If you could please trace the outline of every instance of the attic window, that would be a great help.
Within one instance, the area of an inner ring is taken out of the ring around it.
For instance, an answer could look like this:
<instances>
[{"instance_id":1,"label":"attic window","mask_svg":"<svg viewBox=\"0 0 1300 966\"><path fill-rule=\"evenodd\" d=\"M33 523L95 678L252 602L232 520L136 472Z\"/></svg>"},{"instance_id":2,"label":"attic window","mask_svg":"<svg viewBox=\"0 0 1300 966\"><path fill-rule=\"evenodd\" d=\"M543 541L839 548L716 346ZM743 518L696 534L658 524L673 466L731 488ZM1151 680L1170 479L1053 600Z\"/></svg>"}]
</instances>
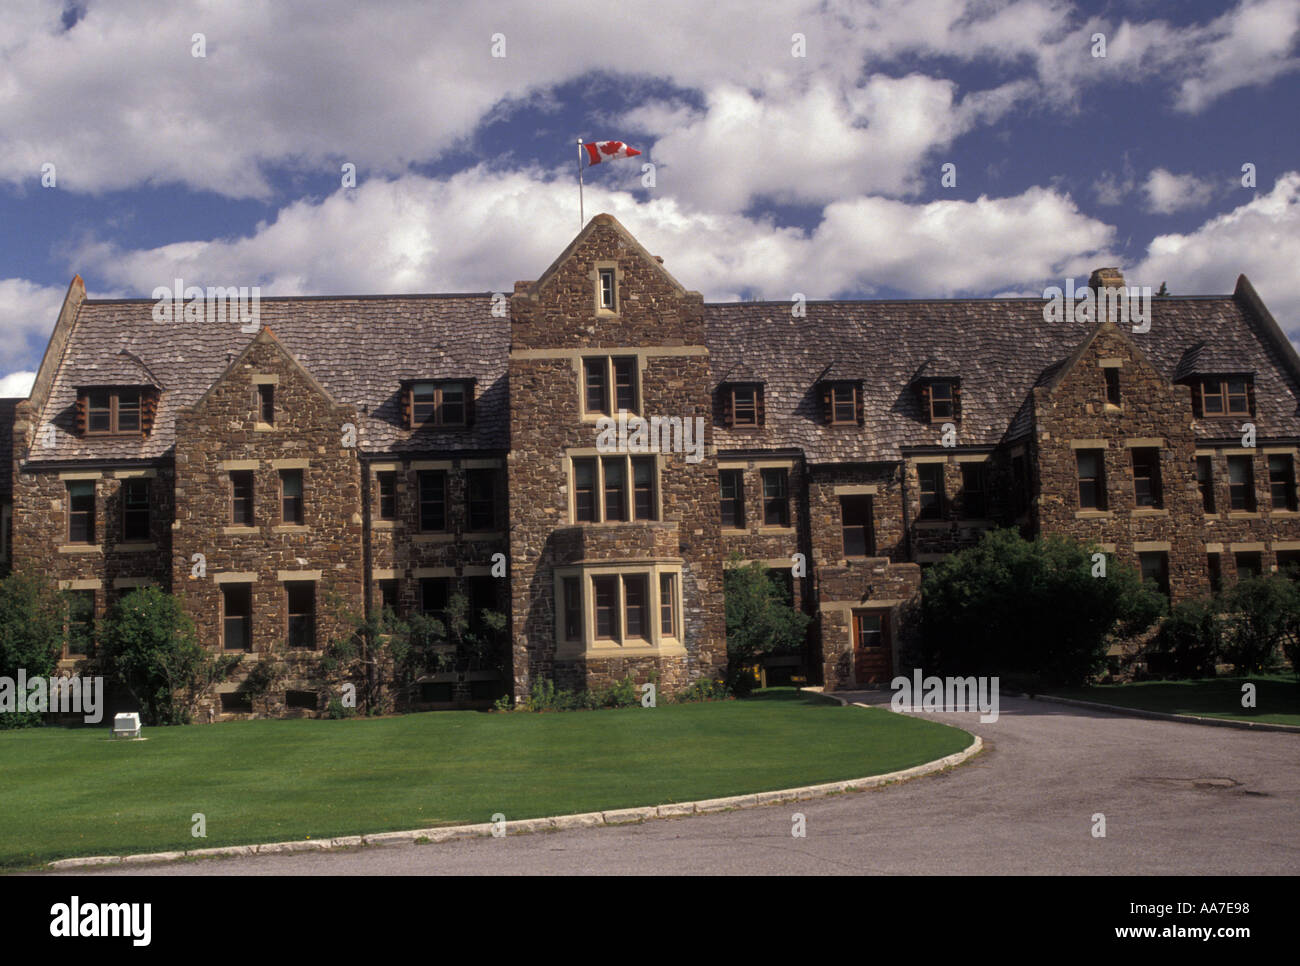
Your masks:
<instances>
[{"instance_id":1,"label":"attic window","mask_svg":"<svg viewBox=\"0 0 1300 966\"><path fill-rule=\"evenodd\" d=\"M600 268L598 272L598 303L601 309L612 311L617 311L617 294L615 268Z\"/></svg>"},{"instance_id":2,"label":"attic window","mask_svg":"<svg viewBox=\"0 0 1300 966\"><path fill-rule=\"evenodd\" d=\"M956 414L955 397L955 383L948 380L933 380L928 385L928 404L930 421L934 422L954 419Z\"/></svg>"},{"instance_id":3,"label":"attic window","mask_svg":"<svg viewBox=\"0 0 1300 966\"><path fill-rule=\"evenodd\" d=\"M723 400L726 425L730 427L758 427L764 424L764 415L763 386L759 383L729 384L723 388L724 395Z\"/></svg>"},{"instance_id":4,"label":"attic window","mask_svg":"<svg viewBox=\"0 0 1300 966\"><path fill-rule=\"evenodd\" d=\"M261 423L267 425L274 425L275 402L274 393L275 388L273 384L265 383L257 385L257 396L258 418Z\"/></svg>"},{"instance_id":5,"label":"attic window","mask_svg":"<svg viewBox=\"0 0 1300 966\"><path fill-rule=\"evenodd\" d=\"M821 394L823 418L829 425L863 425L863 407L862 386L859 381L824 381Z\"/></svg>"},{"instance_id":6,"label":"attic window","mask_svg":"<svg viewBox=\"0 0 1300 966\"><path fill-rule=\"evenodd\" d=\"M1251 415L1252 411L1251 398L1252 388L1250 376L1240 375L1208 376L1201 381L1201 408L1205 416L1231 415Z\"/></svg>"},{"instance_id":7,"label":"attic window","mask_svg":"<svg viewBox=\"0 0 1300 966\"><path fill-rule=\"evenodd\" d=\"M79 391L77 417L79 431L86 436L108 436L148 434L156 411L156 393L138 388L90 388Z\"/></svg>"},{"instance_id":8,"label":"attic window","mask_svg":"<svg viewBox=\"0 0 1300 966\"><path fill-rule=\"evenodd\" d=\"M472 407L472 383L462 381L410 382L405 393L406 422L409 429L423 425L446 426L466 426L470 421L469 414Z\"/></svg>"}]
</instances>

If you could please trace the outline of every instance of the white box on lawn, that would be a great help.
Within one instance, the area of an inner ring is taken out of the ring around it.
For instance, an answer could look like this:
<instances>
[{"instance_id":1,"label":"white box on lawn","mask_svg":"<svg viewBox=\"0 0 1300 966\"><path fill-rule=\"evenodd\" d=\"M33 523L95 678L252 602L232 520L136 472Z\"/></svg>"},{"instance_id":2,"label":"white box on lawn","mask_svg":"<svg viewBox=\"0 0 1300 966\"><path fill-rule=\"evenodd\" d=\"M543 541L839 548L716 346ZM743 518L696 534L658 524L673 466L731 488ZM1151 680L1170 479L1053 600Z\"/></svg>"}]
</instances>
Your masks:
<instances>
[{"instance_id":1,"label":"white box on lawn","mask_svg":"<svg viewBox=\"0 0 1300 966\"><path fill-rule=\"evenodd\" d=\"M140 737L141 726L139 713L120 713L114 716L113 735L117 737Z\"/></svg>"}]
</instances>

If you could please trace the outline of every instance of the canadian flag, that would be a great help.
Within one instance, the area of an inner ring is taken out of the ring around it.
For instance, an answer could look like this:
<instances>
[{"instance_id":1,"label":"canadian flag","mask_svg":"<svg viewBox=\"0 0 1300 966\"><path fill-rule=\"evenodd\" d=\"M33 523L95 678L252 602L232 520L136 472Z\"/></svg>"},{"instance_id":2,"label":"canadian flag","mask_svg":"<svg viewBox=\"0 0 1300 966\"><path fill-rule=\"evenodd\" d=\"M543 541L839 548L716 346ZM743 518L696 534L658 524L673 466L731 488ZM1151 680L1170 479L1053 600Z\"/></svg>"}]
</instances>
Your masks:
<instances>
[{"instance_id":1,"label":"canadian flag","mask_svg":"<svg viewBox=\"0 0 1300 966\"><path fill-rule=\"evenodd\" d=\"M642 153L620 141L609 141L584 143L582 147L586 149L590 165L598 164L603 160L608 160L638 156Z\"/></svg>"}]
</instances>

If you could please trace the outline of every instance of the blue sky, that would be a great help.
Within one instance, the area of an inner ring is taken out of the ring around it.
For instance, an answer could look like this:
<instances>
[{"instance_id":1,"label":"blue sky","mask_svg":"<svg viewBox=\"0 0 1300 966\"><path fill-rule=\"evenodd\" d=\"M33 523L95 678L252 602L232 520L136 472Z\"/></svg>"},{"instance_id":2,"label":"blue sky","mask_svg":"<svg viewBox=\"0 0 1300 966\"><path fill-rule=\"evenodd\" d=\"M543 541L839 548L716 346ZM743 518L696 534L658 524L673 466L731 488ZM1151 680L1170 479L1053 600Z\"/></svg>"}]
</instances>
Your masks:
<instances>
[{"instance_id":1,"label":"blue sky","mask_svg":"<svg viewBox=\"0 0 1300 966\"><path fill-rule=\"evenodd\" d=\"M578 229L575 138L626 140L644 154L587 171L586 214L611 211L685 284L712 298L938 297L1036 293L1102 265L1120 265L1130 283L1186 294L1224 293L1246 272L1287 331L1300 330L1300 73L1300 1L1072 3L1055 0L928 0L795 3L686 2L437 4L108 2L17 3L0 18L0 395L26 393L70 278L81 273L92 297L146 297L159 285L261 285L263 295L503 290L540 274ZM357 186L342 186L342 164L356 164ZM943 165L955 164L956 186L941 183ZM642 162L654 164L654 186L644 186ZM1254 165L1255 186L1243 186L1242 165Z\"/></svg>"}]
</instances>

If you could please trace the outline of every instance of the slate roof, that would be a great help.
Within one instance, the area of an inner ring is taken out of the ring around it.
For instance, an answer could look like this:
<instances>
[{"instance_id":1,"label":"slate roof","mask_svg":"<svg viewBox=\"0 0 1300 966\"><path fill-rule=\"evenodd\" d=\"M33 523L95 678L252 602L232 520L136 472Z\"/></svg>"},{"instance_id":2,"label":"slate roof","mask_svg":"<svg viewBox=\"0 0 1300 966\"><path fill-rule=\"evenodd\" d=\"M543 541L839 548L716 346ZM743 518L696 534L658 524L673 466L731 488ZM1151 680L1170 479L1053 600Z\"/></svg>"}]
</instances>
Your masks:
<instances>
[{"instance_id":1,"label":"slate roof","mask_svg":"<svg viewBox=\"0 0 1300 966\"><path fill-rule=\"evenodd\" d=\"M1071 319L1050 325L1044 320L1042 299L808 302L806 318L792 318L788 302L707 304L705 312L712 369L716 374L744 364L765 384L766 425L762 432L716 429L718 450L802 449L810 463L896 461L905 447L938 446L940 432L923 417L919 395L911 380L939 375L960 377L962 393L959 446L993 446L1028 432L1030 389L1051 379L1092 330L1093 325ZM1157 370L1172 381L1189 349L1204 341L1207 347L1199 353L1219 367L1231 361L1231 371L1256 372L1257 426L1261 437L1300 436L1299 390L1273 346L1258 331L1261 324L1235 297L1172 297L1153 300L1150 333L1130 335ZM865 426L831 427L822 422L815 381L829 366L835 377L863 379ZM1231 435L1221 421L1200 420L1197 434L1211 439Z\"/></svg>"},{"instance_id":2,"label":"slate roof","mask_svg":"<svg viewBox=\"0 0 1300 966\"><path fill-rule=\"evenodd\" d=\"M506 378L510 321L492 315L492 293L458 295L262 298L259 319L337 402L358 406L358 446L364 451L390 453L506 449L508 437ZM86 300L81 306L42 417L60 427L56 448L41 451L40 460L158 458L173 449L176 411L196 402L257 335L240 331L240 322L154 321L152 300ZM147 439L82 439L73 435L77 386L151 383L155 381L163 388L154 430ZM404 429L399 381L419 378L475 378L479 389L473 426L463 430Z\"/></svg>"},{"instance_id":3,"label":"slate roof","mask_svg":"<svg viewBox=\"0 0 1300 966\"><path fill-rule=\"evenodd\" d=\"M991 447L1029 431L1029 391L1051 380L1093 328L1073 319L1051 324L1044 321L1042 299L1002 299L808 302L806 318L793 318L788 303L707 303L704 312L713 383L747 381L764 382L766 425L761 431L715 430L719 450L796 449L814 463L897 461L905 448L938 445L938 428L924 420L914 380L948 375L962 380L959 445ZM261 300L261 321L338 402L358 406L359 447L368 453L392 453L507 450L509 443L507 373L510 320L492 316L492 293L452 295L270 298ZM38 454L43 460L158 458L173 448L176 410L196 402L254 337L234 323L154 322L151 300L88 300L81 305L42 416L62 428L56 449ZM1257 428L1262 437L1300 437L1297 382L1243 299L1221 296L1153 299L1151 332L1130 336L1166 379L1208 370L1256 372ZM154 431L148 439L80 439L71 433L78 385L157 383L163 390ZM475 425L465 430L403 429L399 383L419 378L474 378L478 387ZM821 378L862 380L865 402L865 426L829 427L822 422L816 381ZM1204 438L1231 436L1223 421L1202 420L1196 429Z\"/></svg>"},{"instance_id":4,"label":"slate roof","mask_svg":"<svg viewBox=\"0 0 1300 966\"><path fill-rule=\"evenodd\" d=\"M23 400L16 398L0 398L0 500L7 499L12 496L13 470L12 462L13 426L16 405Z\"/></svg>"}]
</instances>

